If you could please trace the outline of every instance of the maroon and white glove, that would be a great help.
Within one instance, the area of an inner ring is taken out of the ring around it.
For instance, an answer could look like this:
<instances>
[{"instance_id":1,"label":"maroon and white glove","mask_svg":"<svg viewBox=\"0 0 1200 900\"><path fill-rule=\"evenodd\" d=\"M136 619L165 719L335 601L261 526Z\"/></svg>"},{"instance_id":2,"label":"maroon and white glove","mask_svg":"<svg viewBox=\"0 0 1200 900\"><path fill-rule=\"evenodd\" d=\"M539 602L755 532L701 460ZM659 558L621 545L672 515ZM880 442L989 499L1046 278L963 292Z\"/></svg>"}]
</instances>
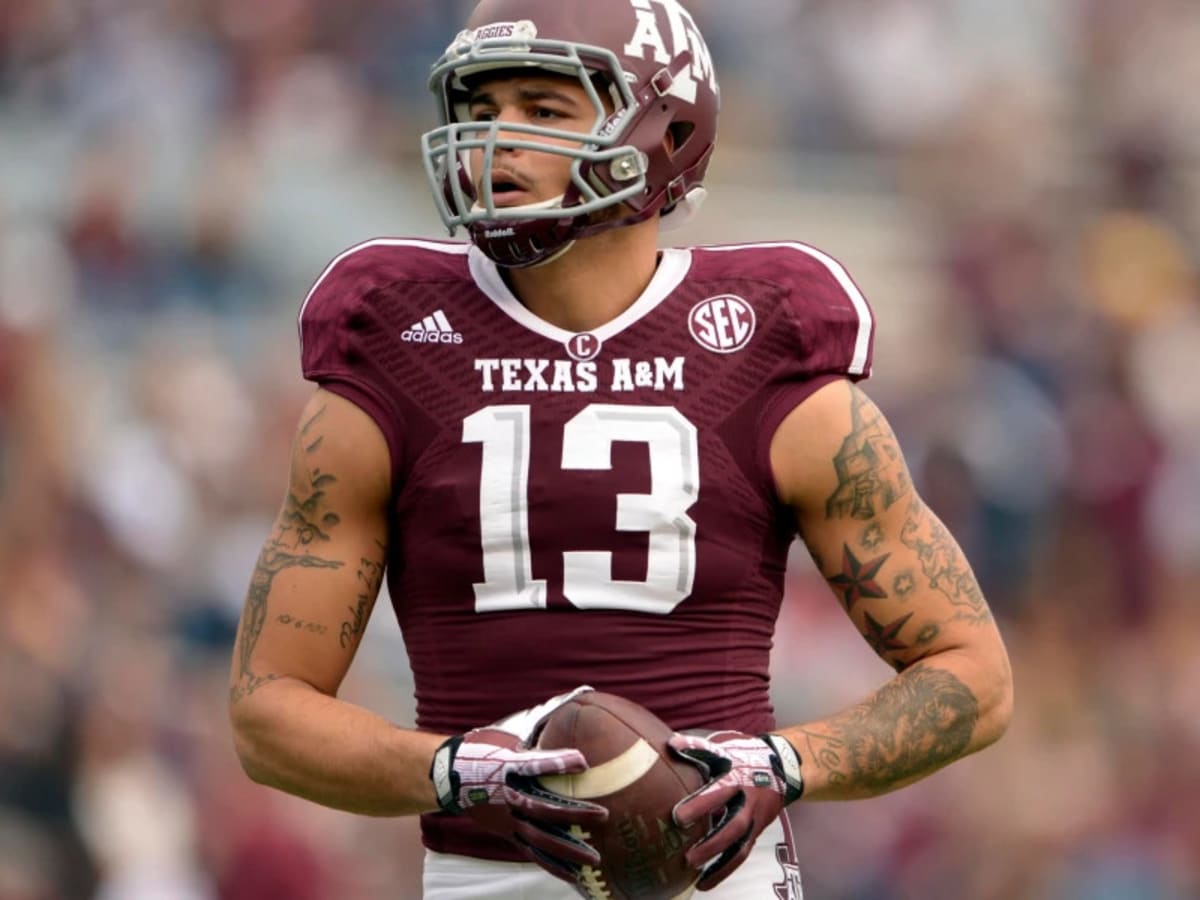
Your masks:
<instances>
[{"instance_id":1,"label":"maroon and white glove","mask_svg":"<svg viewBox=\"0 0 1200 900\"><path fill-rule=\"evenodd\" d=\"M537 779L548 774L576 774L588 768L583 754L573 749L539 750L531 742L539 724L557 707L591 688L582 687L490 725L447 739L434 754L430 774L441 810L454 815L467 815L488 831L515 842L526 856L556 876L573 883L579 866L599 866L599 853L575 833L608 819L605 807L556 794L542 787Z\"/></svg>"},{"instance_id":2,"label":"maroon and white glove","mask_svg":"<svg viewBox=\"0 0 1200 900\"><path fill-rule=\"evenodd\" d=\"M719 884L745 861L760 833L779 817L783 807L801 797L804 787L800 772L800 759L792 744L778 734L755 736L735 731L716 731L707 734L677 733L670 738L669 746L677 755L699 766L709 779L705 785L678 803L672 812L676 823L685 828L711 817L712 827L703 839L688 850L686 858L688 864L703 871L696 887L705 892Z\"/></svg>"}]
</instances>

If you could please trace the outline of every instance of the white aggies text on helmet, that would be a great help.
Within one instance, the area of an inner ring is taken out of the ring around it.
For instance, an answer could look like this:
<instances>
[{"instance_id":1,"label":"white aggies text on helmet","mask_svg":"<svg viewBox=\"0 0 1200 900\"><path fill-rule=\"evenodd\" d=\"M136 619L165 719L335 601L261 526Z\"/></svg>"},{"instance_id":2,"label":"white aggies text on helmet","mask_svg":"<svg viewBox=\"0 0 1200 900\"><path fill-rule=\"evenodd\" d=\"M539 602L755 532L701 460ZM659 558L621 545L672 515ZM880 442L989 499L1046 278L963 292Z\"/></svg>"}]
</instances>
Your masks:
<instances>
[{"instance_id":1,"label":"white aggies text on helmet","mask_svg":"<svg viewBox=\"0 0 1200 900\"><path fill-rule=\"evenodd\" d=\"M429 86L437 97L440 126L422 137L423 158L440 216L452 234L465 225L473 242L500 266L533 266L557 256L579 238L660 215L672 226L691 215L704 197L703 178L715 144L719 99L718 85L709 50L691 15L675 0L482 0L462 31L434 66ZM597 110L591 131L584 135L531 124L504 124L470 120L468 80L487 71L538 70L576 77ZM491 171L497 150L530 149L563 155L572 160L570 183L562 197L543 203L517 207L497 207L491 194ZM471 151L483 151L482 196L477 196L470 167ZM540 143L539 137L571 141L569 145ZM663 139L671 133L671 150ZM617 213L595 214L618 207Z\"/></svg>"}]
</instances>

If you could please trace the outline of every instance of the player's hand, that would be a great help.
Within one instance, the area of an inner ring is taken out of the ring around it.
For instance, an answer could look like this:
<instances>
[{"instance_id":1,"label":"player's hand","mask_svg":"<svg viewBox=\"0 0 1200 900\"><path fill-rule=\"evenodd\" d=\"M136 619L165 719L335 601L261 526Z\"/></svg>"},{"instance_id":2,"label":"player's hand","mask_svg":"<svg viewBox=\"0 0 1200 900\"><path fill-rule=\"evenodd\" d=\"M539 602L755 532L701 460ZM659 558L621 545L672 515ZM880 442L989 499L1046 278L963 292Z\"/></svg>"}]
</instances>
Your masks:
<instances>
[{"instance_id":1,"label":"player's hand","mask_svg":"<svg viewBox=\"0 0 1200 900\"><path fill-rule=\"evenodd\" d=\"M748 856L759 834L776 819L787 804L799 798L803 792L799 757L789 741L778 735L755 736L735 731L718 731L705 734L677 733L670 738L669 745L673 752L700 767L709 779L705 785L678 803L673 812L676 823L686 828L711 816L712 828L705 837L685 854L688 864L703 871L696 887L701 891L710 890L731 874Z\"/></svg>"},{"instance_id":2,"label":"player's hand","mask_svg":"<svg viewBox=\"0 0 1200 900\"><path fill-rule=\"evenodd\" d=\"M537 750L531 743L539 723L558 706L590 688L580 688L493 724L449 739L436 751L430 773L441 809L452 814L467 815L485 829L515 842L528 857L555 876L574 883L579 866L599 864L599 853L579 836L583 828L604 821L609 815L604 807L556 794L540 786L539 777L551 774L576 774L587 769L586 759L575 749Z\"/></svg>"}]
</instances>

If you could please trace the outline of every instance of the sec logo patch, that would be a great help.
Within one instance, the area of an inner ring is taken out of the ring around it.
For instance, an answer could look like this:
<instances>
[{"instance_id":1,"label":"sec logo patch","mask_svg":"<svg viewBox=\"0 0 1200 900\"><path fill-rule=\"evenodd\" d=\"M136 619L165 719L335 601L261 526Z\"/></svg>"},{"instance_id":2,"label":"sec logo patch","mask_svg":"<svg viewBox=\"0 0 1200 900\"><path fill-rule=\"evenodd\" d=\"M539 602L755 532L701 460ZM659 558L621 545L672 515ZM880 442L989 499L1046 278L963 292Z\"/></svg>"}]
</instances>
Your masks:
<instances>
[{"instance_id":1,"label":"sec logo patch","mask_svg":"<svg viewBox=\"0 0 1200 900\"><path fill-rule=\"evenodd\" d=\"M756 325L756 317L753 309L747 301L735 295L722 295L701 301L691 311L689 318L689 329L694 339L703 347L713 352L727 354L742 350L752 339Z\"/></svg>"}]
</instances>

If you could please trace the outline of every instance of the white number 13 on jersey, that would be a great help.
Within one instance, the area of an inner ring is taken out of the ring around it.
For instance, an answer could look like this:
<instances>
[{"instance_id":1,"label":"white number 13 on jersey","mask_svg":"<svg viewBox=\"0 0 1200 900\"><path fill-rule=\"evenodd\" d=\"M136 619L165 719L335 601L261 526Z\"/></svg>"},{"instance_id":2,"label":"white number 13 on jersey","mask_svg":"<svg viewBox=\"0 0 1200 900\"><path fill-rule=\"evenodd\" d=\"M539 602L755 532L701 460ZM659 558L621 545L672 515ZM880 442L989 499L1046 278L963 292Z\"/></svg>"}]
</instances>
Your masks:
<instances>
[{"instance_id":1,"label":"white number 13 on jersey","mask_svg":"<svg viewBox=\"0 0 1200 900\"><path fill-rule=\"evenodd\" d=\"M614 580L610 551L564 552L564 596L581 609L621 609L666 615L691 593L695 574L695 523L687 514L699 494L698 438L695 426L674 408L595 404L586 408L564 425L562 467L566 470L610 470L613 441L645 443L649 451L651 486L650 494L618 494L615 529L649 533L647 576L644 581ZM474 585L477 613L546 607L547 582L533 578L528 519L528 485L530 462L531 408L527 405L487 407L464 420L463 442L483 444L480 492L480 521L485 581Z\"/></svg>"}]
</instances>

